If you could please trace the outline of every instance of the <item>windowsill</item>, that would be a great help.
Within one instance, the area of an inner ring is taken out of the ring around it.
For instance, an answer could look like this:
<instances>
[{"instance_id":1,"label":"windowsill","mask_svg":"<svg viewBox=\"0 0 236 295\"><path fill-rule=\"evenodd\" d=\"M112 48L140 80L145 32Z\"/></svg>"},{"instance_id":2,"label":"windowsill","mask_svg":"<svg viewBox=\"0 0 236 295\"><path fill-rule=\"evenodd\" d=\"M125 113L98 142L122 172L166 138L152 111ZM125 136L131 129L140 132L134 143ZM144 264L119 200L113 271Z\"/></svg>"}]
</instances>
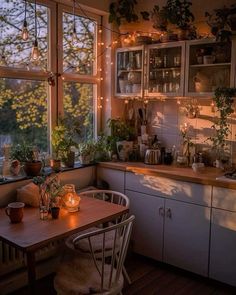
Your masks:
<instances>
[{"instance_id":1,"label":"windowsill","mask_svg":"<svg viewBox=\"0 0 236 295\"><path fill-rule=\"evenodd\" d=\"M0 185L2 185L7 184L24 180L31 179L34 177L21 176L23 175L19 176L11 176L7 177L2 181L0 181ZM93 166L97 163L85 164L87 165L82 165L78 162L77 161L74 165L74 167L67 168L65 167L61 168L60 172L64 172L71 171L78 169L86 168L87 167ZM53 172L53 171L50 167L46 167L45 172L49 174Z\"/></svg>"}]
</instances>

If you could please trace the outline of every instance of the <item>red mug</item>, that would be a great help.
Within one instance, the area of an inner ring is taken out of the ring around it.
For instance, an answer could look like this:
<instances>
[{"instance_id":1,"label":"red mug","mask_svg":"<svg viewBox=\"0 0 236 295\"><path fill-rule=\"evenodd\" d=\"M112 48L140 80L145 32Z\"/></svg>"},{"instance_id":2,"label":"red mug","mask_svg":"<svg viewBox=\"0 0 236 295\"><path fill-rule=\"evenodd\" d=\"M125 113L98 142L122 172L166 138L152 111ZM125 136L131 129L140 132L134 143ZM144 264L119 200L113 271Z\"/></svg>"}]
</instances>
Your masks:
<instances>
[{"instance_id":1,"label":"red mug","mask_svg":"<svg viewBox=\"0 0 236 295\"><path fill-rule=\"evenodd\" d=\"M9 203L7 207L5 209L6 215L9 216L11 222L14 223L18 223L22 221L23 217L23 212L25 204L21 202L12 202L14 203Z\"/></svg>"}]
</instances>

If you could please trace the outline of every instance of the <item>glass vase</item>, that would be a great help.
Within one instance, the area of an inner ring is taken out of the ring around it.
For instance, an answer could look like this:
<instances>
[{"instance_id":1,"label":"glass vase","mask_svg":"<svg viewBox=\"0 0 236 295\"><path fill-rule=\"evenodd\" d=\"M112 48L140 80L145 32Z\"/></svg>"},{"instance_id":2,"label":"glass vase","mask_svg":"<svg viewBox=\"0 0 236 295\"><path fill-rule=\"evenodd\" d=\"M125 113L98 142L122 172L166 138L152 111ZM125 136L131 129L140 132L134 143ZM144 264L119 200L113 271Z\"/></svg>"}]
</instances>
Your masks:
<instances>
[{"instance_id":1,"label":"glass vase","mask_svg":"<svg viewBox=\"0 0 236 295\"><path fill-rule=\"evenodd\" d=\"M40 194L39 207L40 219L43 220L47 220L48 218L49 213L50 197L49 193L43 189L40 189Z\"/></svg>"}]
</instances>

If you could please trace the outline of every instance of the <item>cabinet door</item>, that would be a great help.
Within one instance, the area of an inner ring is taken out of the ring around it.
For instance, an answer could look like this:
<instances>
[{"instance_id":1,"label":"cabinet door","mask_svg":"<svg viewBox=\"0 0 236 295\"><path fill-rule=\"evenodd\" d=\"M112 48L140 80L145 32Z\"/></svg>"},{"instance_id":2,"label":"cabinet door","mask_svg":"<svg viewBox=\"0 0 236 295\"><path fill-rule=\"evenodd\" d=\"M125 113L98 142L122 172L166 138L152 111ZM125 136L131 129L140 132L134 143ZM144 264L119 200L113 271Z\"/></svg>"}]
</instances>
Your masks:
<instances>
[{"instance_id":1,"label":"cabinet door","mask_svg":"<svg viewBox=\"0 0 236 295\"><path fill-rule=\"evenodd\" d=\"M207 276L208 272L208 260L209 244L210 222L210 208L192 204L170 200L165 200L165 214L164 237L164 252L163 259L165 262L201 275Z\"/></svg>"},{"instance_id":2,"label":"cabinet door","mask_svg":"<svg viewBox=\"0 0 236 295\"><path fill-rule=\"evenodd\" d=\"M135 46L137 47L118 48L116 51L116 67L115 78L116 76L115 83L115 96L120 97L125 97L136 96L141 97L143 93L143 58L144 60L143 53L143 46Z\"/></svg>"},{"instance_id":3,"label":"cabinet door","mask_svg":"<svg viewBox=\"0 0 236 295\"><path fill-rule=\"evenodd\" d=\"M212 219L211 234L210 257L210 265L209 276L214 279L236 286L236 213L224 210L218 209L212 209Z\"/></svg>"},{"instance_id":4,"label":"cabinet door","mask_svg":"<svg viewBox=\"0 0 236 295\"><path fill-rule=\"evenodd\" d=\"M145 94L151 97L152 96L162 95L169 96L183 96L184 80L185 42L171 42L167 44L149 45L147 49L148 53L147 72L147 90Z\"/></svg>"},{"instance_id":5,"label":"cabinet door","mask_svg":"<svg viewBox=\"0 0 236 295\"><path fill-rule=\"evenodd\" d=\"M97 171L97 179L101 181L106 181L109 185L109 189L123 193L124 193L124 186L125 172L117 170L105 168L99 168L98 166Z\"/></svg>"},{"instance_id":6,"label":"cabinet door","mask_svg":"<svg viewBox=\"0 0 236 295\"><path fill-rule=\"evenodd\" d=\"M223 43L216 42L210 39L204 40L198 40L188 41L186 51L187 55L186 70L185 96L212 96L212 94L218 86L225 87L233 87L234 83L234 77L231 51L232 51L231 45L229 42Z\"/></svg>"},{"instance_id":7,"label":"cabinet door","mask_svg":"<svg viewBox=\"0 0 236 295\"><path fill-rule=\"evenodd\" d=\"M126 194L130 200L130 213L135 215L135 221L131 239L133 242L134 251L138 253L161 261L162 259L163 235L163 221L164 203L164 199L131 191L126 190Z\"/></svg>"}]
</instances>

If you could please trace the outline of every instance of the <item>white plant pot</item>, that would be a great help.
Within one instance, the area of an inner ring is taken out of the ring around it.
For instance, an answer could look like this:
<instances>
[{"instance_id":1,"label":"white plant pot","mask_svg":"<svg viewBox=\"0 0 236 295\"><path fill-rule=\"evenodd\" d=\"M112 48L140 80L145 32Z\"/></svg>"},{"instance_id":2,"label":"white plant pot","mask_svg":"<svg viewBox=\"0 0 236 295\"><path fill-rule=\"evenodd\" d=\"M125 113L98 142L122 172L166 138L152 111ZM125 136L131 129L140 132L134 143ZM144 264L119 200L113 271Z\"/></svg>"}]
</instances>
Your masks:
<instances>
[{"instance_id":1,"label":"white plant pot","mask_svg":"<svg viewBox=\"0 0 236 295\"><path fill-rule=\"evenodd\" d=\"M79 158L80 163L83 165L89 164L91 161L91 156L89 155L80 155Z\"/></svg>"},{"instance_id":2,"label":"white plant pot","mask_svg":"<svg viewBox=\"0 0 236 295\"><path fill-rule=\"evenodd\" d=\"M121 161L127 161L129 159L129 155L133 148L133 141L121 141L117 142L117 150L118 156Z\"/></svg>"}]
</instances>

